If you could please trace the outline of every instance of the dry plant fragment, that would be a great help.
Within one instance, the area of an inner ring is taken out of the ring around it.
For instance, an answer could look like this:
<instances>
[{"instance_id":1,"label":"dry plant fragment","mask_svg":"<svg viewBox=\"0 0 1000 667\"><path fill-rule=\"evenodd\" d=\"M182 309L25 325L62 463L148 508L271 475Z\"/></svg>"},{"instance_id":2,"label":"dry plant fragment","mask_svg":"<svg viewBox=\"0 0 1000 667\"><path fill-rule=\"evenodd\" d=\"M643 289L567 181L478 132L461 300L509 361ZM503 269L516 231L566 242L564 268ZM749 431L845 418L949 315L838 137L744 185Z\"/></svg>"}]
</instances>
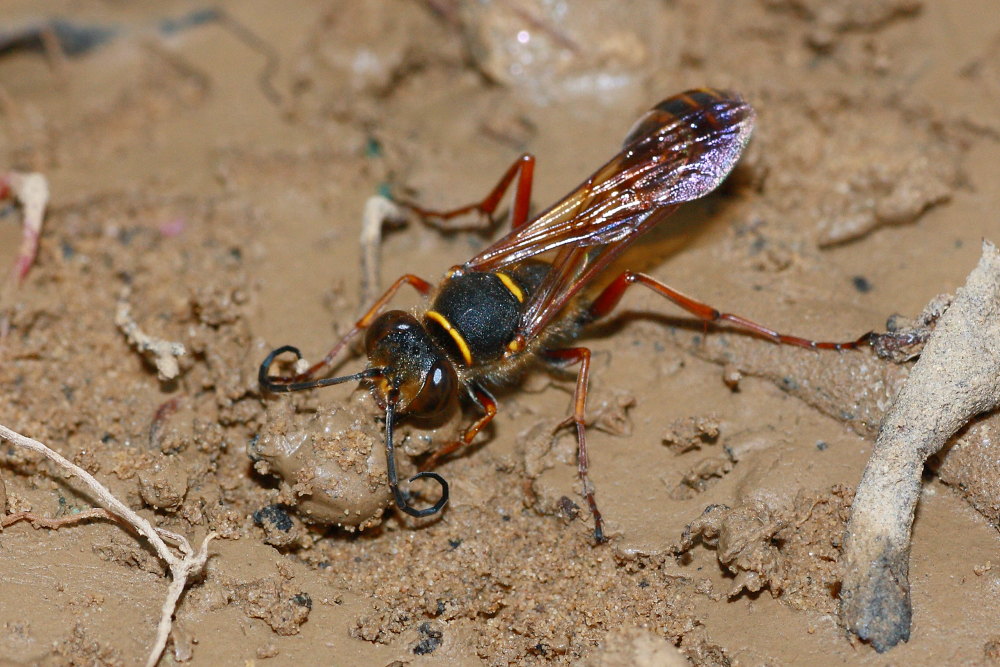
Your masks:
<instances>
[{"instance_id":1,"label":"dry plant fragment","mask_svg":"<svg viewBox=\"0 0 1000 667\"><path fill-rule=\"evenodd\" d=\"M23 281L36 257L42 224L49 199L49 189L47 179L40 173L12 172L0 175L0 200L12 196L20 202L23 209L23 237L14 266L13 277L17 283Z\"/></svg>"},{"instance_id":2,"label":"dry plant fragment","mask_svg":"<svg viewBox=\"0 0 1000 667\"><path fill-rule=\"evenodd\" d=\"M21 521L26 521L39 528L57 529L64 526L71 525L95 518L101 518L113 520L118 520L117 516L101 508L94 508L64 517L55 519L35 514L29 511L16 512L11 514L0 514L0 533L5 528Z\"/></svg>"},{"instance_id":3,"label":"dry plant fragment","mask_svg":"<svg viewBox=\"0 0 1000 667\"><path fill-rule=\"evenodd\" d=\"M190 577L201 571L207 559L208 544L215 536L214 532L207 535L197 552L193 550L186 538L176 533L156 528L119 500L94 477L42 443L15 432L0 424L0 437L14 444L41 454L83 481L116 518L129 524L151 544L158 555L169 567L172 579L162 608L155 641L146 663L147 667L153 667L159 661L170 633L173 615L179 598L185 588ZM34 516L24 515L13 520L29 520L38 525L56 528L68 522L67 520L45 520ZM100 517L105 510L94 509L68 520L73 522L86 518ZM183 556L176 556L165 543L164 538L174 543ZM3 525L15 522L4 520Z\"/></svg>"},{"instance_id":4,"label":"dry plant fragment","mask_svg":"<svg viewBox=\"0 0 1000 667\"><path fill-rule=\"evenodd\" d=\"M41 229L49 199L49 191L47 179L39 173L25 173L12 171L0 174L0 201L12 197L20 203L23 210L23 232L22 241L10 276L0 289L0 340L7 335L9 324L5 311L14 290L24 280L36 257Z\"/></svg>"},{"instance_id":5,"label":"dry plant fragment","mask_svg":"<svg viewBox=\"0 0 1000 667\"><path fill-rule=\"evenodd\" d=\"M131 316L131 309L128 299L132 290L125 286L119 297L114 322L126 337L129 343L138 351L153 362L157 369L159 380L164 381L174 379L179 373L178 357L187 354L183 343L168 341L153 337L145 333L138 325Z\"/></svg>"},{"instance_id":6,"label":"dry plant fragment","mask_svg":"<svg viewBox=\"0 0 1000 667\"><path fill-rule=\"evenodd\" d=\"M984 240L982 258L937 323L911 373L882 422L872 455L858 488L846 534L840 609L841 622L850 630L882 652L909 638L911 615L908 578L910 532L921 485L921 475L926 458L940 449L973 416L996 409L1000 403L1000 254L993 244Z\"/></svg>"},{"instance_id":7,"label":"dry plant fragment","mask_svg":"<svg viewBox=\"0 0 1000 667\"><path fill-rule=\"evenodd\" d=\"M887 323L887 332L883 334L872 334L870 340L873 349L879 358L899 364L911 361L919 356L937 321L950 305L952 297L946 294L937 296L928 303L921 314L914 320L898 315L891 316Z\"/></svg>"},{"instance_id":8,"label":"dry plant fragment","mask_svg":"<svg viewBox=\"0 0 1000 667\"><path fill-rule=\"evenodd\" d=\"M405 211L384 196L374 195L366 201L360 238L361 251L361 308L365 309L378 298L380 291L380 253L382 242L383 230L386 225L396 226L406 221Z\"/></svg>"}]
</instances>

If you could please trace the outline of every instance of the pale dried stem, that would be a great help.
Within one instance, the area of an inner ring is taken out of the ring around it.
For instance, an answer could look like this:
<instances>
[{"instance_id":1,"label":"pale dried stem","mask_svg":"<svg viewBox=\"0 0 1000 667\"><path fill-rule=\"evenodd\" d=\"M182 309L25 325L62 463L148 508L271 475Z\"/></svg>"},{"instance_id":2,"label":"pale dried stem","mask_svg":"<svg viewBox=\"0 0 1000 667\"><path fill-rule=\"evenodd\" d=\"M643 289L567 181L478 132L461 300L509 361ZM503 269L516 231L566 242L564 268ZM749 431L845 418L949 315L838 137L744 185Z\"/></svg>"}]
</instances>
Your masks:
<instances>
[{"instance_id":1,"label":"pale dried stem","mask_svg":"<svg viewBox=\"0 0 1000 667\"><path fill-rule=\"evenodd\" d=\"M40 173L25 173L12 171L0 174L0 200L11 196L20 202L23 211L22 240L10 277L0 287L0 341L8 335L9 321L6 311L15 290L23 281L34 262L37 254L42 225L50 197L47 179ZM0 90L0 104L4 101Z\"/></svg>"},{"instance_id":2,"label":"pale dried stem","mask_svg":"<svg viewBox=\"0 0 1000 667\"><path fill-rule=\"evenodd\" d=\"M911 528L922 484L921 477L925 460L975 416L996 409L1000 403L1000 254L994 245L984 241L982 258L941 318L904 385L882 421L878 437L854 500L844 545L840 613L842 623L881 652L909 638L912 611L908 579Z\"/></svg>"},{"instance_id":3,"label":"pale dried stem","mask_svg":"<svg viewBox=\"0 0 1000 667\"><path fill-rule=\"evenodd\" d=\"M157 554L169 567L172 579L162 608L155 641L147 661L147 667L154 667L161 657L171 630L173 613L190 576L200 571L207 559L208 543L216 536L212 532L205 538L198 551L194 552L187 539L178 534L158 529L119 500L93 476L44 444L0 425L0 437L17 445L41 454L83 481L115 518L127 522L152 545ZM17 520L31 520L39 525L55 522L51 526L56 528L69 522L100 516L103 510L91 510L80 515L56 520L44 520L34 516L21 516ZM176 543L178 549L184 554L181 558L171 552L161 535Z\"/></svg>"},{"instance_id":4,"label":"pale dried stem","mask_svg":"<svg viewBox=\"0 0 1000 667\"><path fill-rule=\"evenodd\" d=\"M366 201L360 238L361 251L361 295L360 306L362 314L376 300L381 292L380 285L380 253L384 228L388 225L400 225L407 219L404 210L387 198L376 194Z\"/></svg>"},{"instance_id":5,"label":"pale dried stem","mask_svg":"<svg viewBox=\"0 0 1000 667\"><path fill-rule=\"evenodd\" d=\"M63 517L57 518L47 517L28 511L13 513L0 517L0 530L21 521L26 521L39 528L55 529L76 524L91 519L105 519L120 523L129 524L125 519L103 508L94 508ZM160 537L176 544L178 549L187 555L191 548L183 536L168 530L153 526Z\"/></svg>"},{"instance_id":6,"label":"pale dried stem","mask_svg":"<svg viewBox=\"0 0 1000 667\"><path fill-rule=\"evenodd\" d=\"M7 189L21 204L23 211L23 237L14 268L14 278L16 282L22 281L33 263L36 255L46 208L50 197L47 179L42 174L33 173L10 172L0 177L0 191Z\"/></svg>"},{"instance_id":7,"label":"pale dried stem","mask_svg":"<svg viewBox=\"0 0 1000 667\"><path fill-rule=\"evenodd\" d=\"M126 337L127 341L139 352L153 363L157 369L159 380L164 381L172 380L178 375L180 370L177 358L186 354L186 349L182 343L164 340L150 335L143 331L131 316L131 307L129 303L131 292L130 287L124 287L119 297L114 322Z\"/></svg>"},{"instance_id":8,"label":"pale dried stem","mask_svg":"<svg viewBox=\"0 0 1000 667\"><path fill-rule=\"evenodd\" d=\"M94 508L60 518L52 518L39 515L29 511L18 512L0 517L0 530L21 521L27 521L37 528L56 529L66 526L76 524L94 518L117 520L117 516L102 508Z\"/></svg>"}]
</instances>

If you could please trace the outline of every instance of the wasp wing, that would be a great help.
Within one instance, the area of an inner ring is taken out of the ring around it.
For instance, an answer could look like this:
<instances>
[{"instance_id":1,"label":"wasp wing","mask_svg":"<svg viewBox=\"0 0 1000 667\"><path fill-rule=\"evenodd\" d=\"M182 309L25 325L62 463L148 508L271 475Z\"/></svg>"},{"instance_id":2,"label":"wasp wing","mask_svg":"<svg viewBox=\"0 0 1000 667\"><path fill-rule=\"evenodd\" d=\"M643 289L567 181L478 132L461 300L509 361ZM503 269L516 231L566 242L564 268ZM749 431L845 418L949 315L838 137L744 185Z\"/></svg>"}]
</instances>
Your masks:
<instances>
[{"instance_id":1,"label":"wasp wing","mask_svg":"<svg viewBox=\"0 0 1000 667\"><path fill-rule=\"evenodd\" d=\"M752 133L754 110L737 95L711 90L693 90L664 100L638 120L626 138L622 150L569 195L465 263L472 270L495 270L546 252L557 250L550 272L527 304L518 330L527 338L537 334L590 279L644 232L659 223L681 203L702 197L716 188L733 168Z\"/></svg>"},{"instance_id":2,"label":"wasp wing","mask_svg":"<svg viewBox=\"0 0 1000 667\"><path fill-rule=\"evenodd\" d=\"M601 271L629 246L628 242L590 246L574 246L564 247L557 252L547 275L526 304L519 323L518 331L526 340L530 340L539 334L562 310L565 305ZM672 205L643 214L644 221L636 227L636 235L657 224L678 206Z\"/></svg>"},{"instance_id":3,"label":"wasp wing","mask_svg":"<svg viewBox=\"0 0 1000 667\"><path fill-rule=\"evenodd\" d=\"M466 267L475 270L493 270L565 246L594 246L618 242L635 235L653 209L700 198L715 189L736 163L751 133L754 118L752 108L738 96L709 90L697 90L668 98L645 114L630 131L620 152L571 193L528 223L513 231L467 262Z\"/></svg>"}]
</instances>

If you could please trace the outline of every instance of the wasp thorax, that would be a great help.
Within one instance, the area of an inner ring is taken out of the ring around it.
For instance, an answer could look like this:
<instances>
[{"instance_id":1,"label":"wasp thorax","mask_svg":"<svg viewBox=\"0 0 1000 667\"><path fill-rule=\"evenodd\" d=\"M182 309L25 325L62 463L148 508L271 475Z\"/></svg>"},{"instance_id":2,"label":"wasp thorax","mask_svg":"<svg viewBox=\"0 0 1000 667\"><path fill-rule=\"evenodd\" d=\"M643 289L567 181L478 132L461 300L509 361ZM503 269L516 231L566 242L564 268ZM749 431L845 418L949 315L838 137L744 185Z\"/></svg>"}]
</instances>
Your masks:
<instances>
[{"instance_id":1,"label":"wasp thorax","mask_svg":"<svg viewBox=\"0 0 1000 667\"><path fill-rule=\"evenodd\" d=\"M380 369L382 374L373 378L373 395L383 408L388 403L391 395L397 395L396 410L432 418L450 406L457 393L458 378L452 363L431 339L418 320L405 311L393 310L380 315L367 329L365 341L370 367Z\"/></svg>"}]
</instances>

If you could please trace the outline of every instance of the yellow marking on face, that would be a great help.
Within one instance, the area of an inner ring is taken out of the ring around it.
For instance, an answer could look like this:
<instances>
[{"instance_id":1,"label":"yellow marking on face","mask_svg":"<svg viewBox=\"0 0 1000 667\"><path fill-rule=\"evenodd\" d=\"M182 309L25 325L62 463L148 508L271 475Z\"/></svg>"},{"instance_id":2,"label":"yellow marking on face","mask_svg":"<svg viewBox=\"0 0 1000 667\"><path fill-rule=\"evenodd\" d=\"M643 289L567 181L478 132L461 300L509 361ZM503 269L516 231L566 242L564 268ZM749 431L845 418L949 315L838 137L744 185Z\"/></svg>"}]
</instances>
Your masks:
<instances>
[{"instance_id":1,"label":"yellow marking on face","mask_svg":"<svg viewBox=\"0 0 1000 667\"><path fill-rule=\"evenodd\" d=\"M466 366L471 367L473 363L472 355L469 347L460 333L451 324L445 317L436 311L431 310L426 312L426 316L439 324L452 338L459 349Z\"/></svg>"},{"instance_id":2,"label":"yellow marking on face","mask_svg":"<svg viewBox=\"0 0 1000 667\"><path fill-rule=\"evenodd\" d=\"M506 274L501 272L495 272L495 274L504 285L520 303L524 303L524 295L522 290L512 278Z\"/></svg>"}]
</instances>

